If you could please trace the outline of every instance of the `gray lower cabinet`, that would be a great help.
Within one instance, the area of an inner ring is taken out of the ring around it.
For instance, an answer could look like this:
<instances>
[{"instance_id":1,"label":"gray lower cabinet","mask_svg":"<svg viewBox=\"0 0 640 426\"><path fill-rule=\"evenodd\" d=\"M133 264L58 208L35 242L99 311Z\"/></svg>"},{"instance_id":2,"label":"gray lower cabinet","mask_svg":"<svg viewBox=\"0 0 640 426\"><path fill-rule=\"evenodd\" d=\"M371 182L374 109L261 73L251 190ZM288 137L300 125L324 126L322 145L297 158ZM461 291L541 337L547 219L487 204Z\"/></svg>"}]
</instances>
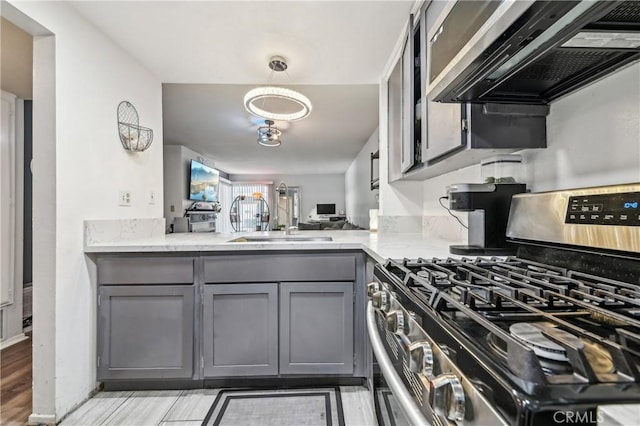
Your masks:
<instances>
[{"instance_id":1,"label":"gray lower cabinet","mask_svg":"<svg viewBox=\"0 0 640 426\"><path fill-rule=\"evenodd\" d=\"M204 364L204 376L211 377L278 375L278 283L244 283L242 284L209 284L204 286L204 322L203 326Z\"/></svg>"},{"instance_id":2,"label":"gray lower cabinet","mask_svg":"<svg viewBox=\"0 0 640 426\"><path fill-rule=\"evenodd\" d=\"M354 291L353 282L288 282L280 284L280 374L352 374L354 367L354 355L353 315Z\"/></svg>"},{"instance_id":3,"label":"gray lower cabinet","mask_svg":"<svg viewBox=\"0 0 640 426\"><path fill-rule=\"evenodd\" d=\"M194 285L118 285L118 286L99 286L98 345L98 380L129 379L177 379L193 377L194 335L193 327L194 315Z\"/></svg>"}]
</instances>

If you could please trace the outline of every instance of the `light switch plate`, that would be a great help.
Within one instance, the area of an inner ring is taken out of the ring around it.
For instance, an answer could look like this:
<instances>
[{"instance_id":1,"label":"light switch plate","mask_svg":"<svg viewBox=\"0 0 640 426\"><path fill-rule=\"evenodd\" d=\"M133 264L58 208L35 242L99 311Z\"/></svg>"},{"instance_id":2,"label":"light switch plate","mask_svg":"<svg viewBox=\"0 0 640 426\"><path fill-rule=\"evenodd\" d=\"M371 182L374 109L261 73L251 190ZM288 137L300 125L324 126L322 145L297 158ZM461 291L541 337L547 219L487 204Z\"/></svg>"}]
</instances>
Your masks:
<instances>
[{"instance_id":1,"label":"light switch plate","mask_svg":"<svg viewBox=\"0 0 640 426\"><path fill-rule=\"evenodd\" d=\"M154 192L153 190L149 192L149 203L150 205L154 205L156 201L155 190Z\"/></svg>"}]
</instances>

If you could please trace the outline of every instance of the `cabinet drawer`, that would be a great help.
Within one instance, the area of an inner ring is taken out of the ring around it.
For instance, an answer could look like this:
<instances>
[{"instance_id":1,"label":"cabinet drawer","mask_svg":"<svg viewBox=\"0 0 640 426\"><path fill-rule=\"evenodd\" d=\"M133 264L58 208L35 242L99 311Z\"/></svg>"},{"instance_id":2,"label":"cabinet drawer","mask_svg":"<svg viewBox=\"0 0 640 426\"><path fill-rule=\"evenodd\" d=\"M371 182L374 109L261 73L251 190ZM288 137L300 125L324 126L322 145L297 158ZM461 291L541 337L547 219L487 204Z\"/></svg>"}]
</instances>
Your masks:
<instances>
[{"instance_id":1,"label":"cabinet drawer","mask_svg":"<svg viewBox=\"0 0 640 426\"><path fill-rule=\"evenodd\" d=\"M356 276L356 254L347 253L343 254L284 254L244 256L240 255L207 257L204 262L204 278L206 283L230 283L300 281L354 281Z\"/></svg>"},{"instance_id":2,"label":"cabinet drawer","mask_svg":"<svg viewBox=\"0 0 640 426\"><path fill-rule=\"evenodd\" d=\"M137 256L135 257L99 257L97 263L98 284L103 285L134 284L190 284L194 282L194 259L190 257L147 257Z\"/></svg>"}]
</instances>

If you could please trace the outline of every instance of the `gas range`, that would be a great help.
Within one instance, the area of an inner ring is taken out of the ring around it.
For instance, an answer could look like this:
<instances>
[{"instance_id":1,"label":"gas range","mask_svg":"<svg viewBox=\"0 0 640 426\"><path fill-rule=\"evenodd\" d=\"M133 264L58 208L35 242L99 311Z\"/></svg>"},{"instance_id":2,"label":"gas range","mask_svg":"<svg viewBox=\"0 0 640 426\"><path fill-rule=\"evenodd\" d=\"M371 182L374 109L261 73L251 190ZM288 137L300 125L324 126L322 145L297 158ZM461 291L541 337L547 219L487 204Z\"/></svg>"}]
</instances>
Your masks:
<instances>
[{"instance_id":1,"label":"gas range","mask_svg":"<svg viewBox=\"0 0 640 426\"><path fill-rule=\"evenodd\" d=\"M631 410L640 419L640 257L635 251L617 251L613 248L632 246L640 241L640 226L603 225L596 223L576 224L569 214L576 199L590 206L596 198L603 214L629 214L624 206L633 206L639 194L639 184L621 187L593 188L560 193L528 194L514 197L510 214L546 216L540 211L541 199L561 199L564 204L559 214L549 216L567 223L546 223L563 231L553 239L566 239L562 243L531 238L531 233L518 228L525 220L511 218L508 230L511 240L520 244L518 256L505 258L419 259L390 260L374 268L375 281L369 285L368 292L372 300L369 309L369 332L377 359L385 356L375 351L377 342L385 353L404 390L396 388L410 423L495 425L500 424L601 424L613 421L622 412ZM582 232L591 232L592 246L574 244L586 240ZM543 227L540 223L528 222L528 227ZM610 213L620 206L624 213ZM632 235L636 241L622 241ZM546 205L557 209L558 202Z\"/></svg>"}]
</instances>

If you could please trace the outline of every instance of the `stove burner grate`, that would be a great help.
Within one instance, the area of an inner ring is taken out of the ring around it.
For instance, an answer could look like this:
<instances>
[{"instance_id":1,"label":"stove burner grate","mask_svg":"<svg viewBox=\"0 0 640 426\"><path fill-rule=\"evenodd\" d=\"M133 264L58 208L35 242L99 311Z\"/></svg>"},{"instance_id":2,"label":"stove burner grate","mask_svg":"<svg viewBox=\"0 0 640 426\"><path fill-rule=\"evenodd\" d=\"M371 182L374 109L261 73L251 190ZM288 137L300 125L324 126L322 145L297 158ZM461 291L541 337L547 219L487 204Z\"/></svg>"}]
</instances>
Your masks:
<instances>
[{"instance_id":1,"label":"stove burner grate","mask_svg":"<svg viewBox=\"0 0 640 426\"><path fill-rule=\"evenodd\" d=\"M502 364L516 377L529 383L555 383L640 382L640 290L640 286L591 276L518 258L511 257L506 259L447 259L388 261L384 268L393 275L392 270L401 270L403 283L438 315L455 328L469 343L470 348L500 347L507 356L501 356ZM472 338L462 320L475 330L472 335L489 336L483 345Z\"/></svg>"}]
</instances>

